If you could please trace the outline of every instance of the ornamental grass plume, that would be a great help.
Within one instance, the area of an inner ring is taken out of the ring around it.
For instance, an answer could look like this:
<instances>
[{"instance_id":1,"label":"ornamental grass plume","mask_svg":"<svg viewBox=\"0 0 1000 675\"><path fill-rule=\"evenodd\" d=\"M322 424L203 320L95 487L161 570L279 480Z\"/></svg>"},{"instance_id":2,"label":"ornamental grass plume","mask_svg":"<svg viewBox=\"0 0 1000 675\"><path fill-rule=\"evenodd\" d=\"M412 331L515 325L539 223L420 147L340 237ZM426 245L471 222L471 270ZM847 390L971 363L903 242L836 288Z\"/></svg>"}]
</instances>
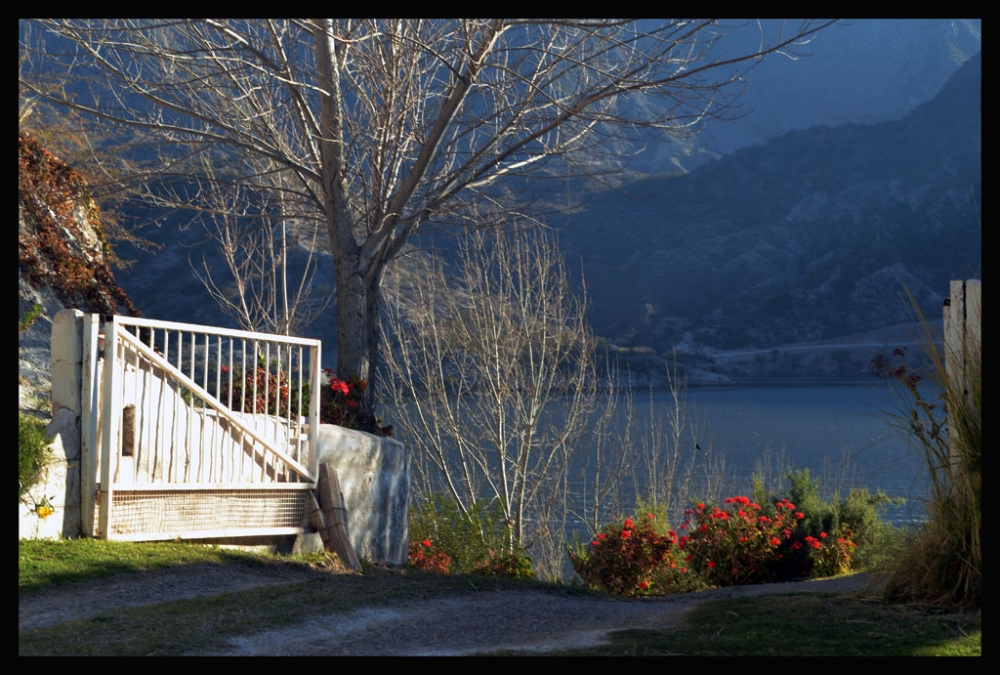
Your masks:
<instances>
[{"instance_id":1,"label":"ornamental grass plume","mask_svg":"<svg viewBox=\"0 0 1000 675\"><path fill-rule=\"evenodd\" d=\"M981 335L974 335L953 353L942 353L936 346L938 341L912 294L907 291L912 312L922 327L921 343L932 361L930 377L940 392L941 406L925 398L921 389L921 375L910 371L906 363L906 348L895 349L892 360L879 355L870 366L875 375L886 378L899 387L902 403L900 412L890 415L891 423L906 434L912 446L921 453L930 479L931 493L927 506L928 520L902 552L886 586L886 598L895 601L928 601L974 607L981 607L982 543L981 470L982 449L981 368ZM949 377L946 363L953 364L954 375Z\"/></svg>"}]
</instances>

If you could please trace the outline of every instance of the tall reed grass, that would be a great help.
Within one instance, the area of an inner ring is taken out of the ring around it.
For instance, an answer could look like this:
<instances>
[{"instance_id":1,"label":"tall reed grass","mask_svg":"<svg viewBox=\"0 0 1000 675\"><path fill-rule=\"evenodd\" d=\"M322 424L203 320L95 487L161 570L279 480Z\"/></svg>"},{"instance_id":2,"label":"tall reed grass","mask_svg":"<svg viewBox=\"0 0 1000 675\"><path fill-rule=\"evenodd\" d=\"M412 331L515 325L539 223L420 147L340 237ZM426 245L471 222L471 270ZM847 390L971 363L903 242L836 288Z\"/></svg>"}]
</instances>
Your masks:
<instances>
[{"instance_id":1,"label":"tall reed grass","mask_svg":"<svg viewBox=\"0 0 1000 675\"><path fill-rule=\"evenodd\" d=\"M928 378L940 393L940 405L926 397L921 375L907 370L904 350L896 349L893 360L883 359L875 368L898 384L903 408L892 416L892 424L906 433L913 447L922 454L930 480L930 496L927 504L928 520L904 550L886 587L886 598L895 601L939 602L978 608L981 603L982 548L981 471L982 448L981 369L981 335L975 335L960 345L945 345L944 351L939 349L930 325L910 294L910 304L922 327L921 341L930 359Z\"/></svg>"}]
</instances>

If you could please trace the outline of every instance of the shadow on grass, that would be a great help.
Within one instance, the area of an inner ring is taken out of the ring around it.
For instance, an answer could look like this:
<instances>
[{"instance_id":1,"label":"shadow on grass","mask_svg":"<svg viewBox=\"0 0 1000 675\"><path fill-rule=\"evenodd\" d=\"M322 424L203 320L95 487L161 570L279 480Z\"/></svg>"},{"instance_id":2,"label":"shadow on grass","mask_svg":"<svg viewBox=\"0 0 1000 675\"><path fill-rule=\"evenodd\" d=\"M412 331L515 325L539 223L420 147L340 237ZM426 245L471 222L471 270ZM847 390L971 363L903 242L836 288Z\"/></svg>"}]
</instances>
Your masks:
<instances>
[{"instance_id":1,"label":"shadow on grass","mask_svg":"<svg viewBox=\"0 0 1000 675\"><path fill-rule=\"evenodd\" d=\"M948 613L938 608L914 605L888 605L876 600L840 594L801 594L795 595L756 597L707 602L692 609L685 627L666 630L629 630L612 633L610 644L585 649L560 652L559 655L620 656L630 655L745 656L894 656L945 655L981 656L981 618L979 614Z\"/></svg>"}]
</instances>

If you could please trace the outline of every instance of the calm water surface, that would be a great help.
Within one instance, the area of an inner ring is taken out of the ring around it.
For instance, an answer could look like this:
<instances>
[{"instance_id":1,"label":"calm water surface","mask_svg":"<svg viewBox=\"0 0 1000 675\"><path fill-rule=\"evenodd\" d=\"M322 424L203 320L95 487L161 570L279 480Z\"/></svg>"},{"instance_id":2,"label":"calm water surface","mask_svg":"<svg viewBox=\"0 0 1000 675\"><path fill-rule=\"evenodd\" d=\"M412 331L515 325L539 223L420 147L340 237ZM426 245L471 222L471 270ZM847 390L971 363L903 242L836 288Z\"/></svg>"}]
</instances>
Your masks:
<instances>
[{"instance_id":1,"label":"calm water surface","mask_svg":"<svg viewBox=\"0 0 1000 675\"><path fill-rule=\"evenodd\" d=\"M898 410L898 401L883 382L863 383L824 383L691 388L686 395L701 424L698 441L702 448L711 447L715 455L724 455L726 472L748 482L753 469L768 459L775 471L785 465L798 469L808 469L827 484L835 485L840 480L841 497L853 486L881 489L891 496L908 498L907 507L892 509L887 515L894 521L903 522L922 519L921 499L926 495L926 482L920 458L896 429L891 426L885 412ZM668 392L653 392L654 402L666 408L672 403Z\"/></svg>"}]
</instances>

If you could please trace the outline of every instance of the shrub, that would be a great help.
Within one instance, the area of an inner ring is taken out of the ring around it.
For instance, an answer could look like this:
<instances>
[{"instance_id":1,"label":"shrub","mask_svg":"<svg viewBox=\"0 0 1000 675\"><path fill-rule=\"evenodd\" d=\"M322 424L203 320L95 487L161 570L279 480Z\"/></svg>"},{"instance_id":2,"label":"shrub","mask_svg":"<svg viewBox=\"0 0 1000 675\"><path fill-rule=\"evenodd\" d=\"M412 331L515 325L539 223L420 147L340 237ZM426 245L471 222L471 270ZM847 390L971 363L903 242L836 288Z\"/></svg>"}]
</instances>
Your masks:
<instances>
[{"instance_id":1,"label":"shrub","mask_svg":"<svg viewBox=\"0 0 1000 675\"><path fill-rule=\"evenodd\" d=\"M426 539L420 542L413 541L409 542L408 564L415 569L448 575L451 558L434 546L430 540Z\"/></svg>"},{"instance_id":2,"label":"shrub","mask_svg":"<svg viewBox=\"0 0 1000 675\"><path fill-rule=\"evenodd\" d=\"M772 580L775 575L775 563L786 557L778 550L783 542L791 542L798 521L804 517L790 501L782 500L767 512L757 503L745 496L729 497L722 508L700 503L685 512L687 519L680 527L690 533L680 540L685 560L694 572L713 585L720 586L761 583ZM798 547L789 550L788 558L800 557L794 554Z\"/></svg>"},{"instance_id":3,"label":"shrub","mask_svg":"<svg viewBox=\"0 0 1000 675\"><path fill-rule=\"evenodd\" d=\"M232 395L231 409L257 413L274 414L276 409L279 416L289 416L289 404L297 410L298 394L298 385L296 381L289 382L284 373L272 373L267 364L262 362L259 366L243 375L237 369L232 378L232 392L230 392L228 378L223 382L218 399L227 405ZM321 390L320 401L320 422L326 424L332 424L389 438L392 433L392 425L382 425L366 403L364 393L368 385L364 380L353 376L345 380L340 380L331 369L323 369L329 378L328 385ZM306 402L309 398L309 385L304 383L302 395ZM228 373L228 366L220 366L223 373Z\"/></svg>"},{"instance_id":4,"label":"shrub","mask_svg":"<svg viewBox=\"0 0 1000 675\"><path fill-rule=\"evenodd\" d=\"M674 576L666 570L678 570L675 552L677 534L671 531L664 535L656 533L653 514L648 514L637 523L631 518L627 518L620 524L611 524L596 534L589 545L568 551L573 568L588 586L621 595L638 596L666 592L665 588L657 587Z\"/></svg>"},{"instance_id":5,"label":"shrub","mask_svg":"<svg viewBox=\"0 0 1000 675\"><path fill-rule=\"evenodd\" d=\"M836 492L828 499L821 498L819 484L807 469L799 471L789 470L786 476L788 483L788 498L805 517L798 525L797 532L800 539L809 536L821 540L821 533L849 533L848 539L856 545L851 548L851 568L856 569L873 569L883 564L903 540L905 533L882 519L882 513L887 505L902 503L902 498L891 498L879 489L873 494L866 488L853 488L843 501ZM761 481L755 478L754 489L755 500L765 504L775 503L780 498L768 494ZM821 574L821 569L830 569L829 564L810 571L813 576ZM794 572L788 569L786 576Z\"/></svg>"},{"instance_id":6,"label":"shrub","mask_svg":"<svg viewBox=\"0 0 1000 675\"><path fill-rule=\"evenodd\" d=\"M320 418L322 423L338 425L347 428L364 431L378 435L388 437L392 435L392 425L383 426L367 405L364 393L368 385L363 379L353 376L345 380L338 379L330 369L324 369L329 378L329 386L322 390L320 405Z\"/></svg>"},{"instance_id":7,"label":"shrub","mask_svg":"<svg viewBox=\"0 0 1000 675\"><path fill-rule=\"evenodd\" d=\"M486 558L477 562L473 566L472 573L477 575L529 579L536 577L529 558L520 550L512 552L497 551L489 550Z\"/></svg>"},{"instance_id":8,"label":"shrub","mask_svg":"<svg viewBox=\"0 0 1000 675\"><path fill-rule=\"evenodd\" d=\"M534 576L530 560L521 549L513 544L511 532L499 502L476 501L465 513L451 500L443 495L435 494L418 506L410 510L410 536L413 541L433 541L436 549L447 554L451 562L450 569L452 573L530 578Z\"/></svg>"},{"instance_id":9,"label":"shrub","mask_svg":"<svg viewBox=\"0 0 1000 675\"><path fill-rule=\"evenodd\" d=\"M26 494L39 480L46 467L51 460L51 452L48 439L45 433L47 422L25 414L19 414L19 441L18 445L19 461L19 500L24 500Z\"/></svg>"},{"instance_id":10,"label":"shrub","mask_svg":"<svg viewBox=\"0 0 1000 675\"><path fill-rule=\"evenodd\" d=\"M781 581L806 576L829 576L850 571L851 557L856 545L848 528L839 526L829 531L823 529L812 536L806 524L808 518L803 509L787 499L780 499L772 506L764 507L744 496L726 498L724 507L707 506L703 502L685 512L688 518L681 527L690 532L678 542L693 572L712 585L721 586Z\"/></svg>"}]
</instances>

